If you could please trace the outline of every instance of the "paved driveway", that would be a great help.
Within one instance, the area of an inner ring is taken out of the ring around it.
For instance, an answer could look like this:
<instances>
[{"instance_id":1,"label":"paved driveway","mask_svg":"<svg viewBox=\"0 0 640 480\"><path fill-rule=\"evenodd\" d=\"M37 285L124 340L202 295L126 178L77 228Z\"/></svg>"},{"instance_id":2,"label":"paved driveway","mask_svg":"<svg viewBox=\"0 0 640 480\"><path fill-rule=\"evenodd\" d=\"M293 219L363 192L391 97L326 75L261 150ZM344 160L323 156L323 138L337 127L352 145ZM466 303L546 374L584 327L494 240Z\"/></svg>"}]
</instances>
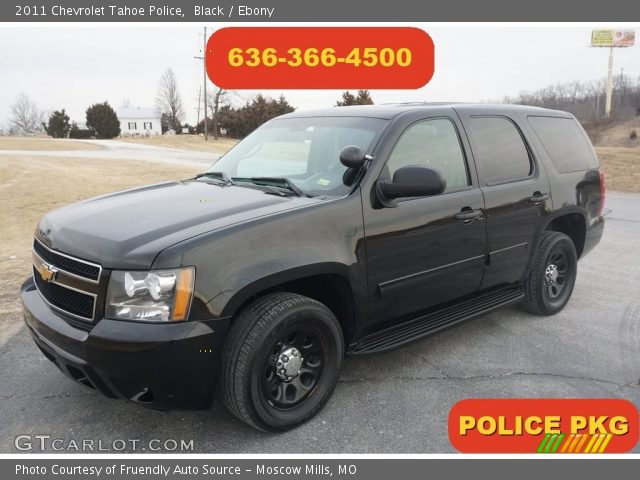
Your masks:
<instances>
[{"instance_id":1,"label":"paved driveway","mask_svg":"<svg viewBox=\"0 0 640 480\"><path fill-rule=\"evenodd\" d=\"M195 451L211 453L255 452L260 453L357 453L362 452L409 453L452 452L447 436L447 415L454 402L471 397L611 397L628 399L640 406L640 195L609 194L606 201L610 211L602 243L579 264L579 276L571 302L564 311L553 317L536 317L509 307L392 353L347 359L342 378L330 403L313 421L293 431L277 435L258 433L236 420L217 402L210 412L156 412L101 397L67 379L41 355L24 329L6 340L0 351L0 452L14 452L14 438L20 434L47 434L68 440L97 439L109 448L114 439L140 439L143 447L148 439L194 440Z\"/></svg>"}]
</instances>

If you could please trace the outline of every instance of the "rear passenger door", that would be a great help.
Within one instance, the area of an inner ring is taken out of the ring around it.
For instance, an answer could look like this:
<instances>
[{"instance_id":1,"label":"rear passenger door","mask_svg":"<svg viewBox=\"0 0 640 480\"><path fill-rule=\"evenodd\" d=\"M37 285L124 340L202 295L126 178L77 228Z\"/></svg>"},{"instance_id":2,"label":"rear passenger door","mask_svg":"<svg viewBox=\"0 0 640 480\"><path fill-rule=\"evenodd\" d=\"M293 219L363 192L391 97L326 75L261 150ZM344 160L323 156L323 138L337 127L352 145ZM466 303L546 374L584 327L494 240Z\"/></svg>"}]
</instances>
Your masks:
<instances>
[{"instance_id":1,"label":"rear passenger door","mask_svg":"<svg viewBox=\"0 0 640 480\"><path fill-rule=\"evenodd\" d=\"M523 133L508 109L492 114L474 110L458 111L469 138L478 172L480 187L485 199L487 238L487 263L481 289L486 289L499 285L521 282L540 232L551 214L550 186L541 165L537 162Z\"/></svg>"}]
</instances>

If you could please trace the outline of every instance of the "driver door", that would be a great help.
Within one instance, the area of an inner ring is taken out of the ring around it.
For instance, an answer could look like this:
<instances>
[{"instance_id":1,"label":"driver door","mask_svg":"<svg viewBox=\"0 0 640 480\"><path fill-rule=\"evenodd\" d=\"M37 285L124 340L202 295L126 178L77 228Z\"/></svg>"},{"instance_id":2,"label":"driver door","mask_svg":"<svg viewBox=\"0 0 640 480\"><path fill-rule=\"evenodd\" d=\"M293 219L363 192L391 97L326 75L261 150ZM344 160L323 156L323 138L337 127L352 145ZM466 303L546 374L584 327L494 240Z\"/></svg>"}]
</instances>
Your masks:
<instances>
[{"instance_id":1,"label":"driver door","mask_svg":"<svg viewBox=\"0 0 640 480\"><path fill-rule=\"evenodd\" d=\"M469 168L457 119L444 117L424 118L411 124L402 132L378 179L390 179L398 168L410 165L421 165L438 171L446 179L446 189L442 194L428 197L397 199L395 207L387 208L364 205L368 278L369 317L377 323L412 317L458 298L473 294L480 288L485 264L486 232L483 196L478 186L474 168ZM477 212L477 218L464 220L460 214L465 212Z\"/></svg>"}]
</instances>

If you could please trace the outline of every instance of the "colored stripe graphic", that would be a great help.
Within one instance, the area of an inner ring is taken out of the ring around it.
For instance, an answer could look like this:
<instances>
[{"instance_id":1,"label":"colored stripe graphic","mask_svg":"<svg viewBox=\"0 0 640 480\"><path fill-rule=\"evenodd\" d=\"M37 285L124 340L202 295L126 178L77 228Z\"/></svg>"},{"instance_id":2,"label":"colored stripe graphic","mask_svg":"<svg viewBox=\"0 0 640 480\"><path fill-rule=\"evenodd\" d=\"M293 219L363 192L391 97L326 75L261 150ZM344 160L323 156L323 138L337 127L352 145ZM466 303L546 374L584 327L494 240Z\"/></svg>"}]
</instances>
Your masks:
<instances>
[{"instance_id":1,"label":"colored stripe graphic","mask_svg":"<svg viewBox=\"0 0 640 480\"><path fill-rule=\"evenodd\" d=\"M593 446L598 437L597 435L593 435L587 444L587 445L585 448L584 453L590 453Z\"/></svg>"},{"instance_id":2,"label":"colored stripe graphic","mask_svg":"<svg viewBox=\"0 0 640 480\"><path fill-rule=\"evenodd\" d=\"M543 453L543 450L546 444L551 436L551 434L546 434L542 441L538 447L536 451L536 453Z\"/></svg>"},{"instance_id":3,"label":"colored stripe graphic","mask_svg":"<svg viewBox=\"0 0 640 480\"><path fill-rule=\"evenodd\" d=\"M559 435L557 440L556 441L556 442L552 448L550 453L556 453L556 452L561 444L565 436L565 434L563 433Z\"/></svg>"},{"instance_id":4,"label":"colored stripe graphic","mask_svg":"<svg viewBox=\"0 0 640 480\"><path fill-rule=\"evenodd\" d=\"M587 439L588 435L584 434L586 435L582 435L582 438L576 448L578 453L579 452L580 452Z\"/></svg>"},{"instance_id":5,"label":"colored stripe graphic","mask_svg":"<svg viewBox=\"0 0 640 480\"><path fill-rule=\"evenodd\" d=\"M563 433L561 434L546 434L537 448L536 453L604 453L613 436L612 434L596 434L592 435L582 434L573 434L567 435ZM582 449L586 442L586 448Z\"/></svg>"},{"instance_id":6,"label":"colored stripe graphic","mask_svg":"<svg viewBox=\"0 0 640 480\"><path fill-rule=\"evenodd\" d=\"M581 440L586 439L587 436L582 434L577 434L574 439L569 448L568 453L574 453L579 443L582 443Z\"/></svg>"},{"instance_id":7,"label":"colored stripe graphic","mask_svg":"<svg viewBox=\"0 0 640 480\"><path fill-rule=\"evenodd\" d=\"M600 446L603 440L605 439L606 435L607 434L600 434L597 439L595 443L592 448L591 452L589 453L597 453Z\"/></svg>"},{"instance_id":8,"label":"colored stripe graphic","mask_svg":"<svg viewBox=\"0 0 640 480\"><path fill-rule=\"evenodd\" d=\"M608 434L606 438L602 444L598 452L599 453L603 453L605 450L608 444L613 436L612 434Z\"/></svg>"},{"instance_id":9,"label":"colored stripe graphic","mask_svg":"<svg viewBox=\"0 0 640 480\"><path fill-rule=\"evenodd\" d=\"M570 444L573 440L575 438L576 434L571 434L566 440L563 445L561 450L560 453L566 453L567 450Z\"/></svg>"},{"instance_id":10,"label":"colored stripe graphic","mask_svg":"<svg viewBox=\"0 0 640 480\"><path fill-rule=\"evenodd\" d=\"M544 453L552 453L550 450L555 442L555 441L558 436L558 434L553 434L549 439L549 440L546 445L544 451Z\"/></svg>"},{"instance_id":11,"label":"colored stripe graphic","mask_svg":"<svg viewBox=\"0 0 640 480\"><path fill-rule=\"evenodd\" d=\"M567 442L567 453L573 453L574 449L575 449L577 444L582 436L581 434L574 434L571 436L571 440Z\"/></svg>"}]
</instances>

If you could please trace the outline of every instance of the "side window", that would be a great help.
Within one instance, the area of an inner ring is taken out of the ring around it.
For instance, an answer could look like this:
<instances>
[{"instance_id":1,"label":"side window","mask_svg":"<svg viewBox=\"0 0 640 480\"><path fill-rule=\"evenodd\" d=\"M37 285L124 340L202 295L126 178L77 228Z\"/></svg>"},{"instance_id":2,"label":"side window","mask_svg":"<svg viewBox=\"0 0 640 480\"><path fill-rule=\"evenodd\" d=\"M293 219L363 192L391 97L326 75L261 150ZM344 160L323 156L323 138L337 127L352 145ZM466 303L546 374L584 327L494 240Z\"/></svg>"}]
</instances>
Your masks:
<instances>
[{"instance_id":1,"label":"side window","mask_svg":"<svg viewBox=\"0 0 640 480\"><path fill-rule=\"evenodd\" d=\"M588 140L574 119L569 118L534 116L529 116L528 120L542 144L552 162L560 173L566 173L585 170L592 168L597 168L597 160L594 155Z\"/></svg>"},{"instance_id":2,"label":"side window","mask_svg":"<svg viewBox=\"0 0 640 480\"><path fill-rule=\"evenodd\" d=\"M470 185L466 164L455 126L449 119L433 119L419 122L409 127L402 135L388 160L387 167L392 178L396 170L402 167L412 165L418 165L431 168L442 174L446 181L446 192Z\"/></svg>"},{"instance_id":3,"label":"side window","mask_svg":"<svg viewBox=\"0 0 640 480\"><path fill-rule=\"evenodd\" d=\"M471 117L470 122L471 134L474 140L474 152L484 172L486 184L521 180L533 174L533 167L529 153L517 128L510 120L502 117Z\"/></svg>"}]
</instances>

